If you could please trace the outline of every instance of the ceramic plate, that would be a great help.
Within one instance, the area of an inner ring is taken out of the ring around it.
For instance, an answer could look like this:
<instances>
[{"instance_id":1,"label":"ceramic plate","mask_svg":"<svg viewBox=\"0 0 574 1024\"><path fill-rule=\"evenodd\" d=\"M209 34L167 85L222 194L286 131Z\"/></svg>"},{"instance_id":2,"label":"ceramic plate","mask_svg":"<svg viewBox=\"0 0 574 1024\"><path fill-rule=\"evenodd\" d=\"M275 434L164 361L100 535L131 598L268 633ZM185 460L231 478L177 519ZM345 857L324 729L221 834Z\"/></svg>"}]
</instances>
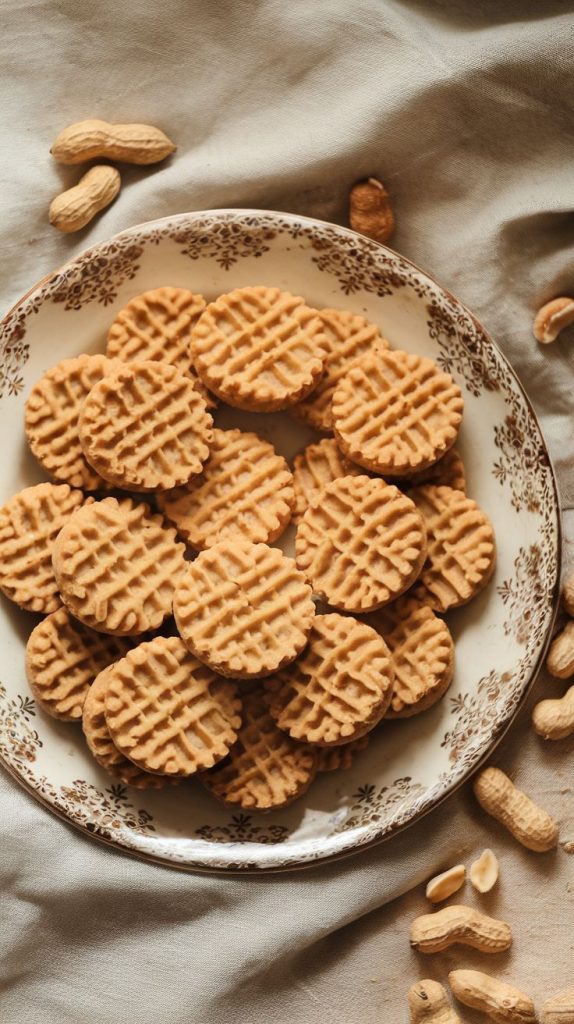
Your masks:
<instances>
[{"instance_id":1,"label":"ceramic plate","mask_svg":"<svg viewBox=\"0 0 574 1024\"><path fill-rule=\"evenodd\" d=\"M234 210L185 214L139 226L87 251L29 292L0 324L0 432L3 442L0 502L44 476L27 451L23 428L24 402L33 384L46 369L64 357L103 350L108 326L115 313L135 294L160 285L184 286L211 299L237 285L272 284L304 296L313 307L346 307L378 323L393 346L431 356L455 377L464 392L465 411L460 444L467 470L469 494L483 506L494 523L498 544L498 563L492 583L474 602L448 616L456 645L456 673L450 691L438 706L418 718L381 725L349 770L320 775L304 796L284 811L265 814L234 812L216 803L196 781L155 793L143 793L113 782L89 757L79 727L49 719L34 704L24 676L24 645L35 619L0 598L0 756L6 768L44 805L94 837L139 856L186 869L252 871L289 868L336 857L384 839L419 818L452 792L491 752L521 706L542 658L552 625L559 569L559 528L557 491L544 440L529 402L508 363L476 319L458 301L402 256L340 227L281 213ZM218 412L219 424L257 430L289 458L314 436L286 414L250 415L228 409Z\"/></svg>"}]
</instances>

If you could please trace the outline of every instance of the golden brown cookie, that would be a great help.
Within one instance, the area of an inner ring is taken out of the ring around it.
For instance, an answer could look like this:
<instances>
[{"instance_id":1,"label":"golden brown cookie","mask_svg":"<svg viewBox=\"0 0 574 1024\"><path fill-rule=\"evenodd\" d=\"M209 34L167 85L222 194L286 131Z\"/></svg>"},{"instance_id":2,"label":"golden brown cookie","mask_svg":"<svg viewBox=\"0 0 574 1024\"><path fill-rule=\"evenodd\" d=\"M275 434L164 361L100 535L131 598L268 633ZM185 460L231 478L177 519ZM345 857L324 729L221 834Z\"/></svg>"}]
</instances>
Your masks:
<instances>
[{"instance_id":1,"label":"golden brown cookie","mask_svg":"<svg viewBox=\"0 0 574 1024\"><path fill-rule=\"evenodd\" d=\"M206 303L203 297L186 289L164 286L137 295L117 314L108 332L107 345L107 355L125 362L142 361L158 361L174 365L183 373L192 377L205 400L208 408L214 408L216 403L198 377L192 363L189 350L190 337L192 328L205 308Z\"/></svg>"},{"instance_id":2,"label":"golden brown cookie","mask_svg":"<svg viewBox=\"0 0 574 1024\"><path fill-rule=\"evenodd\" d=\"M285 460L277 454L272 445L255 434L235 429L226 431L214 429L209 458L200 474L181 487L158 495L158 504L167 518L176 528L180 536L194 548L200 550L221 540L233 537L246 539L252 542L271 542L281 534L290 521L294 502L293 478Z\"/></svg>"},{"instance_id":3,"label":"golden brown cookie","mask_svg":"<svg viewBox=\"0 0 574 1024\"><path fill-rule=\"evenodd\" d=\"M321 376L327 353L327 343L322 322L317 312L306 305L303 299L273 287L258 286L235 289L209 304L192 331L191 352L195 368L206 386L231 406L253 411L268 412L286 408L298 402L312 390Z\"/></svg>"},{"instance_id":4,"label":"golden brown cookie","mask_svg":"<svg viewBox=\"0 0 574 1024\"><path fill-rule=\"evenodd\" d=\"M56 610L61 604L52 564L52 548L56 537L61 529L85 500L82 491L72 489L66 484L55 485L47 482L23 489L6 502L0 509L0 590L11 600L27 611L47 614Z\"/></svg>"},{"instance_id":5,"label":"golden brown cookie","mask_svg":"<svg viewBox=\"0 0 574 1024\"><path fill-rule=\"evenodd\" d=\"M53 717L71 721L79 721L88 691L96 676L106 667L126 654L129 649L129 642L120 638L98 634L70 616L66 608L60 608L39 623L31 632L26 647L26 673L30 687L39 705Z\"/></svg>"},{"instance_id":6,"label":"golden brown cookie","mask_svg":"<svg viewBox=\"0 0 574 1024\"><path fill-rule=\"evenodd\" d=\"M454 644L447 624L435 614L430 607L407 593L395 602L371 614L368 618L369 623L381 634L391 651L395 673L391 704L385 718L400 718L409 717L429 709L443 696L452 681L454 669Z\"/></svg>"},{"instance_id":7,"label":"golden brown cookie","mask_svg":"<svg viewBox=\"0 0 574 1024\"><path fill-rule=\"evenodd\" d=\"M237 741L226 758L208 772L202 773L201 780L211 793L225 804L251 810L267 810L287 805L306 790L316 774L316 754L312 748L293 740L288 734L279 730L267 710L261 691L257 689L248 691L242 699L243 719Z\"/></svg>"},{"instance_id":8,"label":"golden brown cookie","mask_svg":"<svg viewBox=\"0 0 574 1024\"><path fill-rule=\"evenodd\" d=\"M295 415L315 429L326 433L333 429L331 406L333 396L339 381L355 364L360 357L377 348L388 348L388 342L381 335L378 327L361 316L346 310L324 309L320 313L328 343L328 354L323 375L315 389L293 409Z\"/></svg>"},{"instance_id":9,"label":"golden brown cookie","mask_svg":"<svg viewBox=\"0 0 574 1024\"><path fill-rule=\"evenodd\" d=\"M102 355L84 355L63 360L46 372L34 386L26 403L25 416L25 430L30 449L43 467L53 478L87 490L94 490L107 487L106 483L86 460L79 440L79 416L82 405L91 388L114 369L116 363Z\"/></svg>"},{"instance_id":10,"label":"golden brown cookie","mask_svg":"<svg viewBox=\"0 0 574 1024\"><path fill-rule=\"evenodd\" d=\"M345 457L341 452L335 440L331 438L326 438L317 443L309 445L295 457L293 464L293 480L295 495L294 521L298 523L309 506L315 503L326 486L334 480L347 475L364 475L364 471Z\"/></svg>"},{"instance_id":11,"label":"golden brown cookie","mask_svg":"<svg viewBox=\"0 0 574 1024\"><path fill-rule=\"evenodd\" d=\"M179 782L179 778L145 772L123 755L114 744L105 719L105 697L107 690L109 675L108 669L104 669L97 677L89 690L83 707L82 726L87 745L97 763L118 780L137 789L157 789Z\"/></svg>"},{"instance_id":12,"label":"golden brown cookie","mask_svg":"<svg viewBox=\"0 0 574 1024\"><path fill-rule=\"evenodd\" d=\"M494 570L496 557L495 540L492 526L487 516L477 504L461 492L448 487L436 487L428 485L411 490L409 495L416 504L424 519L428 537L428 555L416 591L430 607L441 612L468 602L487 584Z\"/></svg>"},{"instance_id":13,"label":"golden brown cookie","mask_svg":"<svg viewBox=\"0 0 574 1024\"><path fill-rule=\"evenodd\" d=\"M306 648L300 657L288 667L265 681L265 691L269 711L278 726L294 739L314 745L327 746L347 743L370 731L383 717L391 701L394 673L390 651L383 639L372 627L351 617L332 613L315 617Z\"/></svg>"},{"instance_id":14,"label":"golden brown cookie","mask_svg":"<svg viewBox=\"0 0 574 1024\"><path fill-rule=\"evenodd\" d=\"M169 364L149 362L118 364L116 369L92 388L84 402L80 416L79 433L82 447L87 460L103 478L117 487L145 492L172 488L186 482L192 475L200 472L209 454L213 422L203 399L189 378Z\"/></svg>"},{"instance_id":15,"label":"golden brown cookie","mask_svg":"<svg viewBox=\"0 0 574 1024\"><path fill-rule=\"evenodd\" d=\"M427 469L401 480L401 487L407 488L429 484L436 486L448 486L466 493L466 476L464 464L460 453L456 447L452 447L435 463Z\"/></svg>"},{"instance_id":16,"label":"golden brown cookie","mask_svg":"<svg viewBox=\"0 0 574 1024\"><path fill-rule=\"evenodd\" d=\"M166 526L162 516L150 514L149 506L126 499L120 503L113 497L86 506L71 519L58 535L53 547L53 568L64 604L73 615L86 625L100 632L117 635L135 635L158 628L172 612L173 593L177 580L185 572L184 545L176 542L175 530Z\"/></svg>"},{"instance_id":17,"label":"golden brown cookie","mask_svg":"<svg viewBox=\"0 0 574 1024\"><path fill-rule=\"evenodd\" d=\"M312 625L315 610L311 590L292 559L285 557L279 549L240 540L223 541L200 553L177 584L174 600L174 612L179 632L187 646L197 657L222 675L239 678L255 678L268 675L294 660L304 647Z\"/></svg>"},{"instance_id":18,"label":"golden brown cookie","mask_svg":"<svg viewBox=\"0 0 574 1024\"><path fill-rule=\"evenodd\" d=\"M226 755L236 739L241 720L241 704L236 686L228 680L221 679L191 654L179 637L157 637L152 641L138 645L112 667L108 674L105 701L106 723L114 743L123 754L145 771L177 776L190 776L199 770L209 768Z\"/></svg>"},{"instance_id":19,"label":"golden brown cookie","mask_svg":"<svg viewBox=\"0 0 574 1024\"><path fill-rule=\"evenodd\" d=\"M371 734L370 732L353 741L336 746L326 747L314 747L317 757L317 772L328 772L340 770L347 770L352 766L356 754L365 749L369 743Z\"/></svg>"},{"instance_id":20,"label":"golden brown cookie","mask_svg":"<svg viewBox=\"0 0 574 1024\"><path fill-rule=\"evenodd\" d=\"M343 477L326 486L320 500L306 511L297 529L296 544L296 561L311 583L315 594L337 609L358 613L370 611L387 603L409 588L420 573L426 554L426 538L422 517L411 500L394 486L380 480L361 475Z\"/></svg>"},{"instance_id":21,"label":"golden brown cookie","mask_svg":"<svg viewBox=\"0 0 574 1024\"><path fill-rule=\"evenodd\" d=\"M364 357L340 380L332 400L333 425L340 447L349 458L368 469L384 475L403 476L425 469L440 458L455 442L462 417L463 401L460 389L449 374L442 372L432 360L407 352L379 350Z\"/></svg>"}]
</instances>

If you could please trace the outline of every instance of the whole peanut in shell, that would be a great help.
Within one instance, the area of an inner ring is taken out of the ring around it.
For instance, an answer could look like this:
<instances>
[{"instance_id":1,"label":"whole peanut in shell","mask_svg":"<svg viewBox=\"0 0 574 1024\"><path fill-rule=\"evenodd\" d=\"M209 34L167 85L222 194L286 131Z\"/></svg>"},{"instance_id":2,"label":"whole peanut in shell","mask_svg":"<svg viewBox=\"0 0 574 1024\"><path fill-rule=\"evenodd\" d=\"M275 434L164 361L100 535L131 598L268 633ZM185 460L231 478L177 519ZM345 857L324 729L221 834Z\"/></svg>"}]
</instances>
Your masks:
<instances>
[{"instance_id":1,"label":"whole peanut in shell","mask_svg":"<svg viewBox=\"0 0 574 1024\"><path fill-rule=\"evenodd\" d=\"M504 772L494 766L483 769L475 778L473 787L476 798L485 811L505 826L522 845L535 852L545 852L557 846L559 832L557 824L544 809L535 804L527 795L516 787Z\"/></svg>"},{"instance_id":2,"label":"whole peanut in shell","mask_svg":"<svg viewBox=\"0 0 574 1024\"><path fill-rule=\"evenodd\" d=\"M121 183L120 175L116 168L105 165L97 165L89 170L76 185L60 194L52 201L49 212L50 223L61 231L68 233L78 231L89 223L95 215L109 205L118 195Z\"/></svg>"},{"instance_id":3,"label":"whole peanut in shell","mask_svg":"<svg viewBox=\"0 0 574 1024\"><path fill-rule=\"evenodd\" d=\"M100 120L86 120L67 127L57 137L50 151L59 163L70 165L103 158L140 165L152 164L163 160L175 151L176 147L160 129L144 124L113 124Z\"/></svg>"}]
</instances>

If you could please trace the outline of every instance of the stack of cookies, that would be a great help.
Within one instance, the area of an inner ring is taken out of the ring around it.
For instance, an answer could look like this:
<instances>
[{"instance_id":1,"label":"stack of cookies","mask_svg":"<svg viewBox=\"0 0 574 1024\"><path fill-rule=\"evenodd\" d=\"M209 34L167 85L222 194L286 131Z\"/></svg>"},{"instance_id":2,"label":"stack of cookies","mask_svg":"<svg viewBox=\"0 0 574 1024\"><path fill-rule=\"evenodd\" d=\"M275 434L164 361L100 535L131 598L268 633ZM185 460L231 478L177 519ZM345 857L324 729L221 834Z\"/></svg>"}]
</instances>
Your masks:
<instances>
[{"instance_id":1,"label":"stack of cookies","mask_svg":"<svg viewBox=\"0 0 574 1024\"><path fill-rule=\"evenodd\" d=\"M235 289L210 303L185 289L163 287L136 297L118 314L109 330L106 353L63 360L34 386L26 404L26 434L32 451L52 480L23 490L0 508L0 590L22 608L44 616L31 632L26 651L27 676L40 708L59 719L81 723L91 754L112 776L132 786L158 788L195 775L227 805L263 810L288 804L308 787L317 772L347 768L379 722L423 713L443 696L453 676L454 647L443 613L472 599L486 585L495 565L494 535L486 515L465 492L465 472L455 445L464 406L454 380L428 358L391 348L376 326L353 312L311 309L302 298L264 286ZM214 426L219 403L264 414L287 410L325 436L296 456L292 469L272 445L254 433ZM297 525L294 560L273 544L292 520Z\"/></svg>"}]
</instances>

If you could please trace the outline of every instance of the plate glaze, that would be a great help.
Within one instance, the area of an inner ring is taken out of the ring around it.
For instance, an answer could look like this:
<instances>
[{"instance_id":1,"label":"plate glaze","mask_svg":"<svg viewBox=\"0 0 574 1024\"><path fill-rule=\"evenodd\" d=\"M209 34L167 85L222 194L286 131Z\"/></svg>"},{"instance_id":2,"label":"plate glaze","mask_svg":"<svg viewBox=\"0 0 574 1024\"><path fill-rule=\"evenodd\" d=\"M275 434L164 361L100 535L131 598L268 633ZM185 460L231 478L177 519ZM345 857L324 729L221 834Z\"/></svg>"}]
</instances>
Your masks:
<instances>
[{"instance_id":1,"label":"plate glaze","mask_svg":"<svg viewBox=\"0 0 574 1024\"><path fill-rule=\"evenodd\" d=\"M89 250L32 289L0 322L0 427L5 440L0 483L0 502L45 477L27 450L23 426L24 402L33 384L46 369L64 357L103 350L108 326L116 312L134 295L161 284L186 287L211 299L232 288L252 284L275 285L304 296L311 306L348 308L378 323L392 346L431 356L459 382L465 398L465 411L459 445L466 465L469 494L483 506L495 526L499 556L494 578L477 600L447 616L456 644L456 675L447 696L430 712L406 721L383 723L348 770L320 775L301 799L282 811L265 814L234 812L216 803L196 781L168 790L146 793L115 783L93 762L84 745L80 727L49 719L35 706L24 676L24 644L37 618L20 611L0 595L0 760L10 773L48 808L102 841L150 860L189 870L257 871L286 869L340 856L382 840L421 817L462 783L492 751L522 704L546 650L557 601L560 537L557 488L545 443L531 406L508 363L480 324L458 301L405 258L344 228L288 214L245 210L223 210L180 215L139 226ZM258 415L222 408L215 419L220 426L256 429L289 458L316 436L285 413ZM292 528L278 543L289 551Z\"/></svg>"}]
</instances>

